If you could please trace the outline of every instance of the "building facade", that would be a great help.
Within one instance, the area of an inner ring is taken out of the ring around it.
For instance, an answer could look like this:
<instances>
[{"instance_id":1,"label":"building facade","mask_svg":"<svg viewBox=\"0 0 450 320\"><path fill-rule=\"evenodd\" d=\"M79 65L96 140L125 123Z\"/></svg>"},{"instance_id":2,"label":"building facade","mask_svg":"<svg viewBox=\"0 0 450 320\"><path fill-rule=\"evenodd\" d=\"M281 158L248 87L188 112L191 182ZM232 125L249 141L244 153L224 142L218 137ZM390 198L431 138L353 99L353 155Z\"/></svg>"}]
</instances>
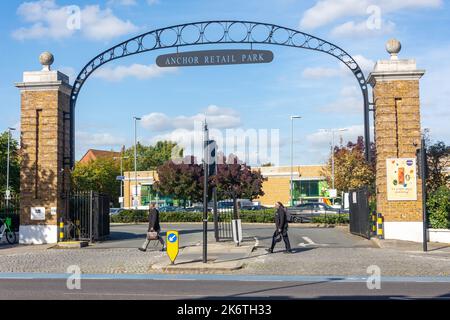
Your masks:
<instances>
[{"instance_id":1,"label":"building facade","mask_svg":"<svg viewBox=\"0 0 450 320\"><path fill-rule=\"evenodd\" d=\"M132 208L147 209L150 203L156 203L161 206L170 205L179 206L178 200L169 197L165 197L157 193L153 187L158 178L156 171L139 171L136 176L134 172L124 172L124 208ZM328 196L328 186L325 178L322 172L324 169L324 165L307 165L305 166L294 166L293 169L294 203L299 204L297 203L324 201ZM253 200L265 206L273 206L278 200L286 205L290 205L290 190L291 166L282 167L273 167L256 167L252 170L260 170L265 180L263 183L264 196Z\"/></svg>"}]
</instances>

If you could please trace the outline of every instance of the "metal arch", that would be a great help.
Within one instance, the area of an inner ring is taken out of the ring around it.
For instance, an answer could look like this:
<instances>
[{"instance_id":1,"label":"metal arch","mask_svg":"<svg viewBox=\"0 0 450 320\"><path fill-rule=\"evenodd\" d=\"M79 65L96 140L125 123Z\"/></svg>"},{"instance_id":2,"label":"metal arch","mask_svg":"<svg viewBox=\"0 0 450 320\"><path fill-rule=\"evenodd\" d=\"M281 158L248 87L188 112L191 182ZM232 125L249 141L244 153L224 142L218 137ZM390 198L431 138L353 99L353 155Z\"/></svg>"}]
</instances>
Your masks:
<instances>
[{"instance_id":1,"label":"metal arch","mask_svg":"<svg viewBox=\"0 0 450 320\"><path fill-rule=\"evenodd\" d=\"M182 24L154 30L137 36L121 43L99 54L86 64L77 77L74 83L71 95L71 129L70 136L71 146L70 165L74 167L74 136L75 124L74 113L79 92L89 77L96 69L109 62L125 57L145 52L159 49L211 44L237 44L244 43L267 44L293 47L322 52L331 55L345 64L353 73L362 91L364 102L365 148L366 160L371 161L370 156L369 104L368 95L368 83L358 63L345 51L339 47L327 41L300 31L272 24L246 21L206 21Z\"/></svg>"}]
</instances>

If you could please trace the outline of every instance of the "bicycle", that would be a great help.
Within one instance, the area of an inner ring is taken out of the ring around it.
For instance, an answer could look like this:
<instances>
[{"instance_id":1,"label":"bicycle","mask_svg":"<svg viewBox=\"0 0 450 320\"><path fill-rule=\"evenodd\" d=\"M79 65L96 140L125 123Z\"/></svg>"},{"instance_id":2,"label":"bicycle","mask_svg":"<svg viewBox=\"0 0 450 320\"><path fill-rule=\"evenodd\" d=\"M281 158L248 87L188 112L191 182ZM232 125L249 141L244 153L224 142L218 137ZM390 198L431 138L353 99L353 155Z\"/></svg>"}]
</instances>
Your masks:
<instances>
[{"instance_id":1,"label":"bicycle","mask_svg":"<svg viewBox=\"0 0 450 320\"><path fill-rule=\"evenodd\" d=\"M0 218L0 241L2 241L4 236L6 235L7 242L10 244L15 244L17 239L16 238L16 233L11 228L11 218L6 218L6 220L4 220Z\"/></svg>"}]
</instances>

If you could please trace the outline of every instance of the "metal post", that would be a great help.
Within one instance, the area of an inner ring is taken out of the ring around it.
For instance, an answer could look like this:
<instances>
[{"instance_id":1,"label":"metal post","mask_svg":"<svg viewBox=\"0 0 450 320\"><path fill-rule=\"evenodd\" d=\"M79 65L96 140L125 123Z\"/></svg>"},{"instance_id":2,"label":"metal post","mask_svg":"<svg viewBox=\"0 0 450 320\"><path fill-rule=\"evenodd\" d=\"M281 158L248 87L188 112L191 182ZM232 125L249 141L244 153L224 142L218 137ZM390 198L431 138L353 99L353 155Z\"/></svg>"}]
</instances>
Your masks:
<instances>
[{"instance_id":1,"label":"metal post","mask_svg":"<svg viewBox=\"0 0 450 320\"><path fill-rule=\"evenodd\" d=\"M204 158L203 162L204 178L203 202L203 263L207 263L207 233L208 211L208 170L209 166L207 162L209 158L207 153L208 151L208 143L209 139L208 134L208 127L205 119L204 130Z\"/></svg>"},{"instance_id":2,"label":"metal post","mask_svg":"<svg viewBox=\"0 0 450 320\"><path fill-rule=\"evenodd\" d=\"M142 118L134 117L134 127L135 131L134 144L134 162L135 180L135 193L136 199L138 196L138 186L137 167L137 121L140 121L141 119ZM137 205L135 205L135 209L137 210L138 209ZM133 202L134 202L137 204L134 199L133 198Z\"/></svg>"},{"instance_id":3,"label":"metal post","mask_svg":"<svg viewBox=\"0 0 450 320\"><path fill-rule=\"evenodd\" d=\"M215 236L216 242L219 242L219 223L218 219L217 202L217 190L215 186L212 193L213 197L213 210L214 224Z\"/></svg>"},{"instance_id":4,"label":"metal post","mask_svg":"<svg viewBox=\"0 0 450 320\"><path fill-rule=\"evenodd\" d=\"M299 116L291 116L291 167L290 186L290 206L294 206L293 189L293 155L294 141L293 143L294 137L294 119L301 119L301 117Z\"/></svg>"},{"instance_id":5,"label":"metal post","mask_svg":"<svg viewBox=\"0 0 450 320\"><path fill-rule=\"evenodd\" d=\"M420 164L421 168L422 195L422 199L423 205L422 204L423 222L423 251L427 253L427 219L426 196L426 180L427 176L426 171L426 165L427 157L426 146L424 137L422 137L421 142L420 158L421 162Z\"/></svg>"},{"instance_id":6,"label":"metal post","mask_svg":"<svg viewBox=\"0 0 450 320\"><path fill-rule=\"evenodd\" d=\"M9 186L10 164L10 149L11 131L15 131L15 128L8 127L8 133L7 152L7 170L6 189L6 209L8 214L9 212L9 206L10 190Z\"/></svg>"}]
</instances>

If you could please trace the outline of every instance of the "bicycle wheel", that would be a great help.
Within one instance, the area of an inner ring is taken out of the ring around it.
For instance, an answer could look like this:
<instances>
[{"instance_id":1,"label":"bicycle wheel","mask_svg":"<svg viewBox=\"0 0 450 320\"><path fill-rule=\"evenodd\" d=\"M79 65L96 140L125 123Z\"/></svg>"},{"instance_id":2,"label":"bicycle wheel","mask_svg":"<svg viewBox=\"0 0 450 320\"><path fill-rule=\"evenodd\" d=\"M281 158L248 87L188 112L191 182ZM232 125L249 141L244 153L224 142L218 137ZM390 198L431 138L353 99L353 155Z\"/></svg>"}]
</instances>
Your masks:
<instances>
[{"instance_id":1,"label":"bicycle wheel","mask_svg":"<svg viewBox=\"0 0 450 320\"><path fill-rule=\"evenodd\" d=\"M6 231L6 235L7 241L9 244L15 244L17 239L16 238L16 233L12 231Z\"/></svg>"}]
</instances>

